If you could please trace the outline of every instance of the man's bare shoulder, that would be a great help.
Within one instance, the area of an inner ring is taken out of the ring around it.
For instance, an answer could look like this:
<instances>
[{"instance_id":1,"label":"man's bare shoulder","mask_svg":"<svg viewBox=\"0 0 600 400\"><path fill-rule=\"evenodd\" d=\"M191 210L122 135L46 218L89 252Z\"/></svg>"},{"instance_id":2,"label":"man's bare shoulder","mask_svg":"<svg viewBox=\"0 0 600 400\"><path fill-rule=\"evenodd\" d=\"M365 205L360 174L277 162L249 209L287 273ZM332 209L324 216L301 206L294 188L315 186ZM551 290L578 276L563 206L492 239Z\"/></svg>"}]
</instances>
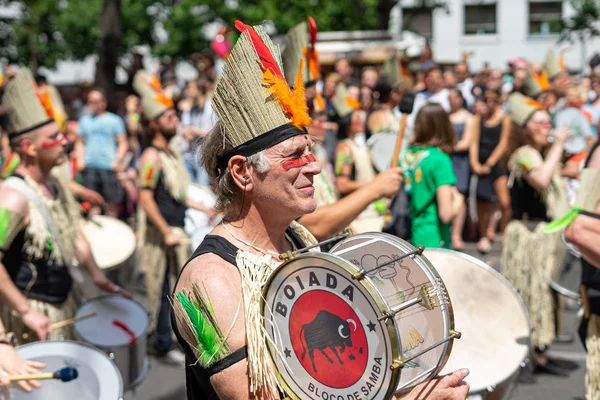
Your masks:
<instances>
[{"instance_id":1,"label":"man's bare shoulder","mask_svg":"<svg viewBox=\"0 0 600 400\"><path fill-rule=\"evenodd\" d=\"M0 207L23 215L28 215L29 206L27 198L23 194L16 190L5 185L0 185Z\"/></svg>"},{"instance_id":2,"label":"man's bare shoulder","mask_svg":"<svg viewBox=\"0 0 600 400\"><path fill-rule=\"evenodd\" d=\"M229 291L233 289L232 284L237 282L239 287L240 276L237 268L214 253L207 253L199 256L190 261L181 274L176 290L180 290L184 288L190 289L194 283L199 285L203 292L208 291Z\"/></svg>"}]
</instances>

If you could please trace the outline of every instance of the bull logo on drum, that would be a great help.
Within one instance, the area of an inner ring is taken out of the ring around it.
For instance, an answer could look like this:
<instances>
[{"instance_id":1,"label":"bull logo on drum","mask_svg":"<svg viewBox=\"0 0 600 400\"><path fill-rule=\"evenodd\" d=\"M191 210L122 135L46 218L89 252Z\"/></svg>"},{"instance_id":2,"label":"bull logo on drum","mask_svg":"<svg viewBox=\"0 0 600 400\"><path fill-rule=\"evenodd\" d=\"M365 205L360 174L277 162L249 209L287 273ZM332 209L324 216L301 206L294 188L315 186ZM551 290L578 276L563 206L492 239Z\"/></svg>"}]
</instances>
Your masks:
<instances>
[{"instance_id":1,"label":"bull logo on drum","mask_svg":"<svg viewBox=\"0 0 600 400\"><path fill-rule=\"evenodd\" d=\"M352 332L355 332L357 328L356 322L352 319L344 320L338 316L322 309L311 322L303 325L300 334L300 339L303 351L301 358L303 361L308 351L314 372L317 372L314 359L314 351L319 350L324 357L328 360L331 365L335 362L326 354L325 350L329 349L336 357L340 364L344 364L335 348L340 346L340 353L343 353L347 347L352 347L351 332L350 326L352 326ZM304 341L301 339L304 334Z\"/></svg>"}]
</instances>

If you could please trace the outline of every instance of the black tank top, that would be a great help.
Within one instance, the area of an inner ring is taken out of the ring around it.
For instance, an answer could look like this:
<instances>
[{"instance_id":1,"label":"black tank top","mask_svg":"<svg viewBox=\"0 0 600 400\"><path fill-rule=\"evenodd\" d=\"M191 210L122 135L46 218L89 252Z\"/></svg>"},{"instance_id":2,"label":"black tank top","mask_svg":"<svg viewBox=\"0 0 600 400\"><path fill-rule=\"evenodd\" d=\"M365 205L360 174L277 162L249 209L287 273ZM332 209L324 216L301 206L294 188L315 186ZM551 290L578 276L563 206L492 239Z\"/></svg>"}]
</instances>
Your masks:
<instances>
[{"instance_id":1,"label":"black tank top","mask_svg":"<svg viewBox=\"0 0 600 400\"><path fill-rule=\"evenodd\" d=\"M186 388L188 400L208 400L219 399L210 382L210 377L247 357L247 348L245 346L219 361L208 369L201 367L196 361L196 357L184 338L179 333L173 312L171 315L171 323L176 337L179 343L183 348L186 358ZM201 255L211 253L217 255L229 263L237 267L236 262L236 256L239 249L226 239L220 236L207 235L197 249L183 267L179 276L180 277L186 267L192 260ZM292 228L288 227L286 231L287 236L291 239L293 245L297 250L306 246ZM179 277L174 287L177 287Z\"/></svg>"},{"instance_id":2,"label":"black tank top","mask_svg":"<svg viewBox=\"0 0 600 400\"><path fill-rule=\"evenodd\" d=\"M72 280L67 266L42 258L35 258L25 253L25 229L18 233L8 249L4 253L3 262L11 279L15 285L26 297L54 304L60 304L66 300L72 287ZM23 179L21 175L13 174L17 178Z\"/></svg>"},{"instance_id":3,"label":"black tank top","mask_svg":"<svg viewBox=\"0 0 600 400\"><path fill-rule=\"evenodd\" d=\"M482 118L480 125L479 152L479 162L483 164L490 156L498 144L500 140L502 129L502 120L498 125L491 127L486 126Z\"/></svg>"},{"instance_id":4,"label":"black tank top","mask_svg":"<svg viewBox=\"0 0 600 400\"><path fill-rule=\"evenodd\" d=\"M184 201L173 198L166 188L164 181L165 174L161 170L154 193L154 199L161 214L169 226L179 227L183 227L184 225L185 214L187 207ZM157 147L151 145L148 147L152 147L161 152L165 152Z\"/></svg>"}]
</instances>

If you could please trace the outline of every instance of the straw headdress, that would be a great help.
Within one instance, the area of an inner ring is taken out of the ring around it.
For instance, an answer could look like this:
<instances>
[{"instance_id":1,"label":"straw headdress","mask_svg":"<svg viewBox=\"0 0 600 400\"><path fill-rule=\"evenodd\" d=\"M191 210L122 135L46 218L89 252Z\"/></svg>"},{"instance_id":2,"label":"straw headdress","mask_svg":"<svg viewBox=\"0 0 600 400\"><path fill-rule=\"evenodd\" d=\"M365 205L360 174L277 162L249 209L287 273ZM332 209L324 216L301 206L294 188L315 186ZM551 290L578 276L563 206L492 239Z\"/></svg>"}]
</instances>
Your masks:
<instances>
[{"instance_id":1,"label":"straw headdress","mask_svg":"<svg viewBox=\"0 0 600 400\"><path fill-rule=\"evenodd\" d=\"M282 58L286 80L292 87L299 72L300 61L304 60L304 67L301 74L305 86L309 86L321 79L320 69L318 57L318 52L316 51L317 27L315 20L309 16L308 22L303 22L297 25L288 32L285 37L285 46L282 52ZM313 109L318 112L325 110L325 102L323 98L322 93L318 90L313 105Z\"/></svg>"},{"instance_id":2,"label":"straw headdress","mask_svg":"<svg viewBox=\"0 0 600 400\"><path fill-rule=\"evenodd\" d=\"M285 69L284 73L289 86L293 86L295 80L299 70L299 61L304 58L304 67L302 73L302 78L305 84L315 81L320 79L320 72L318 60L318 54L315 47L317 36L317 28L315 20L309 16L308 22L303 22L288 31L285 37L285 46L282 52L282 59Z\"/></svg>"},{"instance_id":3,"label":"straw headdress","mask_svg":"<svg viewBox=\"0 0 600 400\"><path fill-rule=\"evenodd\" d=\"M525 80L524 85L524 90L526 95L534 99L549 89L549 85L548 76L545 70L539 73L532 69L530 69Z\"/></svg>"},{"instance_id":4,"label":"straw headdress","mask_svg":"<svg viewBox=\"0 0 600 400\"><path fill-rule=\"evenodd\" d=\"M173 100L162 90L161 84L158 77L140 69L135 75L133 85L136 92L140 95L142 108L145 117L150 120L154 120L158 118L168 110L174 108Z\"/></svg>"},{"instance_id":5,"label":"straw headdress","mask_svg":"<svg viewBox=\"0 0 600 400\"><path fill-rule=\"evenodd\" d=\"M335 96L335 100L334 105L337 113L339 117L344 117L350 114L351 112L360 108L360 104L359 101L353 98L349 97L347 93L347 89L346 85L342 81L336 86Z\"/></svg>"},{"instance_id":6,"label":"straw headdress","mask_svg":"<svg viewBox=\"0 0 600 400\"><path fill-rule=\"evenodd\" d=\"M225 169L230 158L235 155L250 156L294 136L307 133L305 128L311 123L305 99L303 79L299 73L296 79L293 91L286 82L278 50L261 27L250 27L236 20L236 28L241 31L241 36L232 50L215 87L212 105L223 127L225 139L235 149L218 160L219 169ZM301 59L300 63L301 71L304 65Z\"/></svg>"},{"instance_id":7,"label":"straw headdress","mask_svg":"<svg viewBox=\"0 0 600 400\"><path fill-rule=\"evenodd\" d=\"M384 62L383 69L383 73L387 79L390 85L395 89L399 88L403 82L400 72L399 65L399 61L398 57L395 52L393 55Z\"/></svg>"},{"instance_id":8,"label":"straw headdress","mask_svg":"<svg viewBox=\"0 0 600 400\"><path fill-rule=\"evenodd\" d=\"M525 125L529 119L536 111L544 109L542 105L536 101L517 92L515 92L509 96L508 100L508 104L510 112L510 116L513 122L520 126L525 126Z\"/></svg>"},{"instance_id":9,"label":"straw headdress","mask_svg":"<svg viewBox=\"0 0 600 400\"><path fill-rule=\"evenodd\" d=\"M564 61L563 57L557 58L553 50L551 48L547 54L544 63L544 67L550 80L554 79L555 77L566 70L564 66Z\"/></svg>"},{"instance_id":10,"label":"straw headdress","mask_svg":"<svg viewBox=\"0 0 600 400\"><path fill-rule=\"evenodd\" d=\"M9 122L9 137L14 138L42 127L54 121L54 112L49 92L42 94L39 89L35 81L31 72L28 68L21 68L11 79L2 100L2 104L7 110Z\"/></svg>"}]
</instances>

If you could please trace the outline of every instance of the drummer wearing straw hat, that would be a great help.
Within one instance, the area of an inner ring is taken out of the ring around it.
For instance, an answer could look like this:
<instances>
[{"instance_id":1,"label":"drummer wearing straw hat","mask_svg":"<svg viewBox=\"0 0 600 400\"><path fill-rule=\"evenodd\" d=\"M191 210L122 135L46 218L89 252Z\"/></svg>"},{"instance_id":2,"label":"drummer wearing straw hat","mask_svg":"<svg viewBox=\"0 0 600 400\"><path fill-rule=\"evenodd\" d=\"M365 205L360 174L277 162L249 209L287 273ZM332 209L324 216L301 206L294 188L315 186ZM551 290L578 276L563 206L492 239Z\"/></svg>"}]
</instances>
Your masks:
<instances>
[{"instance_id":1,"label":"drummer wearing straw hat","mask_svg":"<svg viewBox=\"0 0 600 400\"><path fill-rule=\"evenodd\" d=\"M315 243L311 234L293 220L315 209L313 179L321 170L310 149L312 142L305 129L311 122L304 98L302 77L298 75L293 90L285 82L278 51L260 27L252 28L238 21L235 25L242 33L230 56L216 85L213 106L220 120L205 140L202 151L202 162L217 188L218 206L224 214L224 221L207 236L183 269L175 289L174 304L176 317L173 323L178 340L185 350L188 399L247 399L251 398L272 399L280 397L277 371L268 354L260 305L262 288L271 273L280 263L278 254ZM431 391L420 386L410 398L448 399L465 399L469 385L459 385L468 371L461 371L439 381Z\"/></svg>"},{"instance_id":2,"label":"drummer wearing straw hat","mask_svg":"<svg viewBox=\"0 0 600 400\"><path fill-rule=\"evenodd\" d=\"M509 184L511 188L512 220L506 227L501 263L501 272L517 289L530 313L533 327L532 342L535 348L534 361L539 372L563 375L567 373L547 359L545 351L555 338L557 329L556 316L558 308L556 296L548 284L548 277L563 261L566 249L560 242L560 234L546 235L543 230L549 220L563 215L568 208L564 186L559 173L563 146L571 131L565 128L556 129L553 133L554 145L549 142L551 132L550 117L547 111L537 102L519 93L513 93L508 100L512 125L508 151L509 157L508 167L510 172Z\"/></svg>"},{"instance_id":3,"label":"drummer wearing straw hat","mask_svg":"<svg viewBox=\"0 0 600 400\"><path fill-rule=\"evenodd\" d=\"M24 68L16 73L5 92L2 104L8 111L10 144L22 161L0 188L0 299L0 315L7 329L14 332L20 339L25 332L33 339L47 339L70 338L69 330L65 329L51 333L49 324L73 317L75 306L72 290L74 281L81 280L81 272L74 267L81 265L89 272L96 286L108 292L130 295L107 279L94 260L88 243L81 233L79 207L64 181L50 176L50 169L64 162L66 141L53 118L52 107L48 96L41 95L30 71Z\"/></svg>"},{"instance_id":4,"label":"drummer wearing straw hat","mask_svg":"<svg viewBox=\"0 0 600 400\"><path fill-rule=\"evenodd\" d=\"M181 154L171 150L170 143L175 136L180 122L176 114L172 100L164 92L157 77L141 69L134 77L134 88L140 94L143 113L147 121L147 126L150 136L150 144L141 155L140 185L138 229L140 237L141 261L147 272L148 302L151 318L150 328L154 335L154 349L159 357L168 363L183 364L184 355L175 348L170 323L170 305L168 299L171 289L170 279L177 272L189 256L189 239L183 230L186 208L192 207L205 212L214 213L202 205L187 200L187 189L190 181Z\"/></svg>"}]
</instances>

